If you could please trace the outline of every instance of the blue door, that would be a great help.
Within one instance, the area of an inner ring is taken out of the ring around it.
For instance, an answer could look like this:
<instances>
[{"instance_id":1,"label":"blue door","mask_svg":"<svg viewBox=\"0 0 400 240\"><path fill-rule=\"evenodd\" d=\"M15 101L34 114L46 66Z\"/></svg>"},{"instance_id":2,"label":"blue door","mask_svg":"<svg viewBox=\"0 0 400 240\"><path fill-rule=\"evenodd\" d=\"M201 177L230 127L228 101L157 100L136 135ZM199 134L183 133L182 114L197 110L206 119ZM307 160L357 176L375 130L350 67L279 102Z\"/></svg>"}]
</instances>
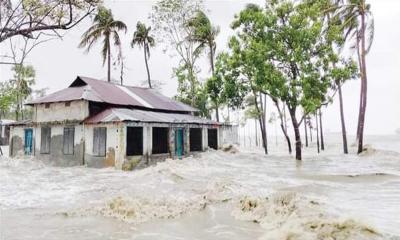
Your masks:
<instances>
[{"instance_id":1,"label":"blue door","mask_svg":"<svg viewBox=\"0 0 400 240\"><path fill-rule=\"evenodd\" d=\"M183 154L183 136L183 129L181 128L175 130L175 151L177 157L178 155L179 159Z\"/></svg>"},{"instance_id":2,"label":"blue door","mask_svg":"<svg viewBox=\"0 0 400 240\"><path fill-rule=\"evenodd\" d=\"M24 150L26 155L31 155L32 153L32 144L33 134L33 130L31 129L24 129L25 133Z\"/></svg>"}]
</instances>

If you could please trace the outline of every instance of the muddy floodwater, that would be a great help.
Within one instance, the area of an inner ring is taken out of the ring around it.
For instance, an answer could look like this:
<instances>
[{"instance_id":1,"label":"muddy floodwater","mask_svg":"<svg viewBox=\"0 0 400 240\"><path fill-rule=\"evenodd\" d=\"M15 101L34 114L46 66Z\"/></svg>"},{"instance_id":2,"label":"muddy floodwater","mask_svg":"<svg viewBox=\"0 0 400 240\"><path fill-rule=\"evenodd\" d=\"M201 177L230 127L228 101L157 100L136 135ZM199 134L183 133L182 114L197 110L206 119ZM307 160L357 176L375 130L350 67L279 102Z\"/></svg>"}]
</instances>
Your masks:
<instances>
[{"instance_id":1,"label":"muddy floodwater","mask_svg":"<svg viewBox=\"0 0 400 240\"><path fill-rule=\"evenodd\" d=\"M328 135L326 151L317 156L314 144L305 150L303 162L298 162L287 154L284 143L277 146L271 140L269 156L265 156L260 149L241 149L229 152L211 151L181 160L168 160L145 169L128 172L111 169L95 169L83 167L61 168L47 166L37 161L0 157L0 240L25 239L56 239L60 240L81 239L89 240L114 239L269 239L389 239L400 240L400 136L367 136L368 150L358 157L355 153L355 147L351 148L351 155L341 154L340 136Z\"/></svg>"}]
</instances>

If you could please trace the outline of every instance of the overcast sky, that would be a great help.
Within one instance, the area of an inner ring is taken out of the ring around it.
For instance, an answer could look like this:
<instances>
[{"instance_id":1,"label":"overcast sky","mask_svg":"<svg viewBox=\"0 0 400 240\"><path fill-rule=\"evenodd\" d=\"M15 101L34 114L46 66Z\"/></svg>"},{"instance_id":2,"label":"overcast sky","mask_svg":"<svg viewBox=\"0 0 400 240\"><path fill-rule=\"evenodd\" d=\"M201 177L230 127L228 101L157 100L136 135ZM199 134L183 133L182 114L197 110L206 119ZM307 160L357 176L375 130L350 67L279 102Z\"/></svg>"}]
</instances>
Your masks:
<instances>
[{"instance_id":1,"label":"overcast sky","mask_svg":"<svg viewBox=\"0 0 400 240\"><path fill-rule=\"evenodd\" d=\"M366 117L366 134L383 134L394 133L395 129L400 128L400 9L400 0L366 0L372 5L372 9L375 19L375 37L372 49L367 57L368 75L368 103ZM106 75L106 68L102 66L101 49L99 45L95 46L89 54L85 54L83 49L77 47L82 33L90 24L89 18L75 28L69 31L62 40L55 40L44 44L36 48L29 56L26 62L33 65L36 70L36 89L48 87L48 92L52 92L66 87L78 75L104 79ZM122 34L123 50L126 68L124 80L126 85L140 85L146 78L146 74L142 50L130 48L130 43L137 21L149 23L148 16L155 1L137 1L119 0L109 1L105 0L105 5L113 10L114 18L124 21L128 27L127 35ZM210 0L205 2L205 6L213 23L220 26L221 32L217 40L217 51L225 50L227 41L232 32L230 27L234 14L239 12L246 3L257 3L262 5L265 1L259 0L245 1L231 0ZM177 83L172 76L172 68L177 65L177 59L163 53L163 47L159 46L151 50L150 69L153 78L163 82L161 92L168 96L172 96L176 93ZM346 120L350 134L354 134L358 115L359 85L359 79L345 84L344 89L344 97ZM324 110L324 123L327 130L334 132L340 131L340 122L337 98L334 103ZM11 78L10 66L0 65L0 81L7 81ZM209 73L209 66L204 56L198 65L202 70L201 76L206 77ZM112 74L114 78L119 79L119 68L115 68ZM0 49L3 53L7 50L4 43ZM269 106L273 110L271 102Z\"/></svg>"}]
</instances>

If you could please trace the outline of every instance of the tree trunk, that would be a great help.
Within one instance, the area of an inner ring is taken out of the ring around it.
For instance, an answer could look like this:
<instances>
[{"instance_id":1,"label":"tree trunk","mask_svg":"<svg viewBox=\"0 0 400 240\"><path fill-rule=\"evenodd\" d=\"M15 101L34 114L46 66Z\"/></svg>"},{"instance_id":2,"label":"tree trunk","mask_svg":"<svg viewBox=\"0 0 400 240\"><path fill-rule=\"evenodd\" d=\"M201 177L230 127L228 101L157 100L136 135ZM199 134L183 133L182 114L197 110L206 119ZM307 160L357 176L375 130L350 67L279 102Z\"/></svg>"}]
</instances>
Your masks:
<instances>
[{"instance_id":1,"label":"tree trunk","mask_svg":"<svg viewBox=\"0 0 400 240\"><path fill-rule=\"evenodd\" d=\"M214 66L214 51L211 43L210 46L210 62L212 74L214 76L215 71Z\"/></svg>"},{"instance_id":2,"label":"tree trunk","mask_svg":"<svg viewBox=\"0 0 400 240\"><path fill-rule=\"evenodd\" d=\"M322 120L322 116L321 107L319 110L319 114L320 128L320 132L321 146L321 150L325 150L324 143L323 129Z\"/></svg>"},{"instance_id":3,"label":"tree trunk","mask_svg":"<svg viewBox=\"0 0 400 240\"><path fill-rule=\"evenodd\" d=\"M359 139L360 131L360 119L362 110L363 100L362 82L362 76L361 77L361 83L360 92L360 96L359 103L360 101L359 108L359 113L358 117L357 126L356 141L360 140ZM356 43L357 57L360 71L362 75L362 69L361 58L360 48L358 39L360 39L360 36L358 30L357 33L357 39Z\"/></svg>"},{"instance_id":4,"label":"tree trunk","mask_svg":"<svg viewBox=\"0 0 400 240\"><path fill-rule=\"evenodd\" d=\"M219 108L217 104L216 106L216 110L215 108L216 112L216 121L219 122Z\"/></svg>"},{"instance_id":5,"label":"tree trunk","mask_svg":"<svg viewBox=\"0 0 400 240\"><path fill-rule=\"evenodd\" d=\"M283 133L287 142L289 154L293 153L292 152L292 150L290 138L287 132L287 129L284 124L284 119L283 114L280 108L278 100L276 98L272 98L273 101L278 111L279 116L280 120L280 126Z\"/></svg>"},{"instance_id":6,"label":"tree trunk","mask_svg":"<svg viewBox=\"0 0 400 240\"><path fill-rule=\"evenodd\" d=\"M362 32L361 41L361 57L362 67L361 71L362 73L361 77L362 81L362 86L361 90L363 95L362 96L362 105L361 114L359 120L359 130L358 149L358 153L361 153L363 150L363 138L365 119L367 100L367 81L366 62L365 35L365 14L362 14L361 17Z\"/></svg>"},{"instance_id":7,"label":"tree trunk","mask_svg":"<svg viewBox=\"0 0 400 240\"><path fill-rule=\"evenodd\" d=\"M307 126L307 120L305 115L304 121L304 125L305 139L305 146L308 147L308 141Z\"/></svg>"},{"instance_id":8,"label":"tree trunk","mask_svg":"<svg viewBox=\"0 0 400 240\"><path fill-rule=\"evenodd\" d=\"M143 47L144 51L144 56L146 68L147 73L148 81L149 88L152 88L150 74L148 63L146 51L146 48L147 50L146 46Z\"/></svg>"},{"instance_id":9,"label":"tree trunk","mask_svg":"<svg viewBox=\"0 0 400 240\"><path fill-rule=\"evenodd\" d=\"M188 72L189 76L188 76L190 79L191 87L190 85L191 91L191 106L194 107L195 107L196 100L195 85L194 73L193 69L193 65L189 65L188 68Z\"/></svg>"},{"instance_id":10,"label":"tree trunk","mask_svg":"<svg viewBox=\"0 0 400 240\"><path fill-rule=\"evenodd\" d=\"M268 153L266 134L265 122L263 116L264 116L263 111L262 101L261 99L261 95L260 93L260 98L261 110L260 107L258 104L257 98L257 94L253 88L253 94L255 98L255 106L258 114L258 118L260 126L262 139L263 146L265 154L269 154Z\"/></svg>"},{"instance_id":11,"label":"tree trunk","mask_svg":"<svg viewBox=\"0 0 400 240\"><path fill-rule=\"evenodd\" d=\"M257 148L258 146L258 141L257 126L257 119L254 119L255 131L255 144Z\"/></svg>"},{"instance_id":12,"label":"tree trunk","mask_svg":"<svg viewBox=\"0 0 400 240\"><path fill-rule=\"evenodd\" d=\"M111 48L109 40L108 42L108 48L107 52L108 58L108 65L107 78L108 82L111 82Z\"/></svg>"},{"instance_id":13,"label":"tree trunk","mask_svg":"<svg viewBox=\"0 0 400 240\"><path fill-rule=\"evenodd\" d=\"M320 149L319 136L318 121L318 115L316 112L315 114L316 130L317 146L317 152L320 153Z\"/></svg>"},{"instance_id":14,"label":"tree trunk","mask_svg":"<svg viewBox=\"0 0 400 240\"><path fill-rule=\"evenodd\" d=\"M312 139L313 134L311 124L311 118L310 116L309 123L309 128L310 138L310 142L313 142L313 137Z\"/></svg>"},{"instance_id":15,"label":"tree trunk","mask_svg":"<svg viewBox=\"0 0 400 240\"><path fill-rule=\"evenodd\" d=\"M296 116L296 108L290 108L288 107L289 112L291 117L292 123L294 130L295 139L296 143L295 142L296 150L296 160L302 160L301 139L298 122Z\"/></svg>"},{"instance_id":16,"label":"tree trunk","mask_svg":"<svg viewBox=\"0 0 400 240\"><path fill-rule=\"evenodd\" d=\"M340 108L341 126L342 132L343 146L343 150L345 154L348 154L347 137L345 123L344 115L343 98L342 94L341 85L339 84L337 84L338 88L339 98Z\"/></svg>"}]
</instances>

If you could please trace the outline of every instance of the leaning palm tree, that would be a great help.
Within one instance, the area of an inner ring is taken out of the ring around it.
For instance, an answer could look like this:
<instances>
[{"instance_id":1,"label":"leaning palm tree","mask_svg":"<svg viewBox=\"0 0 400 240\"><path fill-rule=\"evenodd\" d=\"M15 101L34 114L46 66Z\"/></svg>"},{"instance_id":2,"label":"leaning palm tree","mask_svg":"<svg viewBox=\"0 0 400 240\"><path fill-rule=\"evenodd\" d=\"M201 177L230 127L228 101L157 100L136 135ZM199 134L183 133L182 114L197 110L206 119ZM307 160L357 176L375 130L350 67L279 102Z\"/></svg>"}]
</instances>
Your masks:
<instances>
[{"instance_id":1,"label":"leaning palm tree","mask_svg":"<svg viewBox=\"0 0 400 240\"><path fill-rule=\"evenodd\" d=\"M216 46L216 39L219 32L219 27L212 26L211 22L207 15L202 11L197 11L196 15L188 21L188 25L193 29L190 35L190 40L198 43L199 44L197 48L199 51L208 48L209 58L212 74L214 74L214 62Z\"/></svg>"},{"instance_id":2,"label":"leaning palm tree","mask_svg":"<svg viewBox=\"0 0 400 240\"><path fill-rule=\"evenodd\" d=\"M127 29L126 25L122 21L114 20L111 10L103 7L99 7L98 12L93 20L93 25L82 35L82 39L79 45L80 49L86 47L86 53L89 52L94 43L100 40L101 37L103 37L103 47L102 49L103 67L107 59L108 66L107 77L108 82L112 81L111 80L111 41L120 51L121 47L121 41L119 36L118 31L123 30L126 34Z\"/></svg>"},{"instance_id":3,"label":"leaning palm tree","mask_svg":"<svg viewBox=\"0 0 400 240\"><path fill-rule=\"evenodd\" d=\"M204 12L199 10L194 17L189 20L187 24L191 28L191 33L188 40L199 43L195 51L199 53L204 50L208 48L208 52L211 69L213 77L215 73L215 68L214 62L216 47L216 39L219 32L219 28L212 25L210 20ZM216 120L219 121L219 110L216 106Z\"/></svg>"},{"instance_id":4,"label":"leaning palm tree","mask_svg":"<svg viewBox=\"0 0 400 240\"><path fill-rule=\"evenodd\" d=\"M359 110L359 115L357 131L358 145L358 153L363 152L363 137L364 129L367 98L367 80L366 57L371 48L374 34L374 21L370 4L366 4L366 0L347 0L337 8L337 15L343 20L343 28L345 31L345 38L349 37L355 39L355 46L357 53L360 71L361 79L360 103Z\"/></svg>"},{"instance_id":5,"label":"leaning palm tree","mask_svg":"<svg viewBox=\"0 0 400 240\"><path fill-rule=\"evenodd\" d=\"M138 47L143 47L144 53L144 58L147 72L148 82L149 88L152 88L150 74L148 63L148 59L150 58L150 47L154 47L155 46L155 42L154 38L150 35L151 27L145 27L147 26L143 23L139 21L136 26L136 30L134 33L133 38L131 42L131 46L132 48L136 45L140 46Z\"/></svg>"}]
</instances>

